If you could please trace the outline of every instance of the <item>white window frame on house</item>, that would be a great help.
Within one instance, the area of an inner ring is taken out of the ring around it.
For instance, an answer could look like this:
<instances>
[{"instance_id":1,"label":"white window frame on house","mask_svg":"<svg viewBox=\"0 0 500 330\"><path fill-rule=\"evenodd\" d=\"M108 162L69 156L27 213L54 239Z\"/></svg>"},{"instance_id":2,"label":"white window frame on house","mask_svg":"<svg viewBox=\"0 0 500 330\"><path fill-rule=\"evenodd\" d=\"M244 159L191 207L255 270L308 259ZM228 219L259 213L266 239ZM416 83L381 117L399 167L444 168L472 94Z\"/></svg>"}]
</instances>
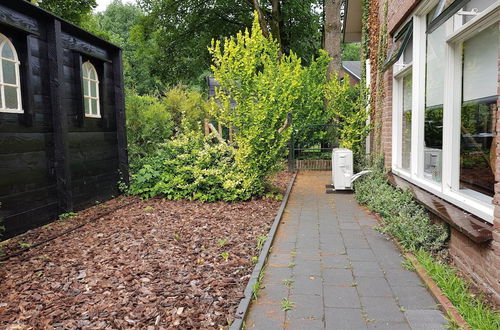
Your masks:
<instances>
[{"instance_id":1,"label":"white window frame on house","mask_svg":"<svg viewBox=\"0 0 500 330\"><path fill-rule=\"evenodd\" d=\"M21 89L20 76L20 63L17 52L14 46L10 40L4 35L0 33L0 95L1 99L0 106L0 112L5 113L11 113L20 114L24 113L22 105ZM7 83L4 82L3 64L4 61L14 63L15 77L15 84ZM17 100L17 108L7 108L6 105L5 91L5 87L12 88L16 88ZM13 59L8 58L4 58L2 54L4 47L9 47L13 54Z\"/></svg>"},{"instance_id":2,"label":"white window frame on house","mask_svg":"<svg viewBox=\"0 0 500 330\"><path fill-rule=\"evenodd\" d=\"M411 160L410 172L401 168L402 148L401 144L402 130L400 120L402 113L402 78L407 72L408 68L400 68L397 64L401 59L393 66L393 77L392 172L432 193L489 222L493 222L494 207L492 201L492 197L473 191L464 190L459 188L460 166L460 135L462 96L462 45L465 40L472 38L486 28L500 21L500 0L496 2L462 26L453 19L448 20L445 27L447 31L444 65L446 65L444 83L443 112L442 182L435 182L424 178L425 94L427 33L426 35L427 20L426 16L437 4L439 0L427 0L420 5L409 19L413 19L413 61L411 69L413 73L412 103Z\"/></svg>"},{"instance_id":3,"label":"white window frame on house","mask_svg":"<svg viewBox=\"0 0 500 330\"><path fill-rule=\"evenodd\" d=\"M94 118L101 118L100 109L99 83L99 78L96 70L94 66L90 61L87 61L82 64L82 83L87 85L87 93L84 92L84 104L89 106L84 106L85 112L85 117ZM96 85L96 96L92 96L91 88L93 83L97 84ZM94 99L96 102L96 110L92 106L92 102ZM95 79L91 79L90 75L93 71Z\"/></svg>"}]
</instances>

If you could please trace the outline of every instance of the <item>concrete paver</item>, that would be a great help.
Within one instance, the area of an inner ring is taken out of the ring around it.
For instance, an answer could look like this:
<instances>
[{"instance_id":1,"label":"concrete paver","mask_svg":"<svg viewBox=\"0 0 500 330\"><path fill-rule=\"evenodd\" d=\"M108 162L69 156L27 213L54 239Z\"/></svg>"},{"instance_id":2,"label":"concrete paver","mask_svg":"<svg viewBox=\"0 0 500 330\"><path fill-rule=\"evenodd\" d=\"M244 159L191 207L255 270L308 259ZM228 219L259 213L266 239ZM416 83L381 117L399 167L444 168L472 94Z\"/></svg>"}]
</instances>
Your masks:
<instances>
[{"instance_id":1,"label":"concrete paver","mask_svg":"<svg viewBox=\"0 0 500 330\"><path fill-rule=\"evenodd\" d=\"M260 298L253 302L245 323L247 329L414 329L444 329L447 323L432 297L416 274L403 268L401 263L403 259L394 244L373 228L378 224L375 218L356 203L353 193L349 192L325 193L325 184L331 183L330 172L299 172L275 239L262 285ZM292 310L285 312L280 308L283 297L294 303Z\"/></svg>"}]
</instances>

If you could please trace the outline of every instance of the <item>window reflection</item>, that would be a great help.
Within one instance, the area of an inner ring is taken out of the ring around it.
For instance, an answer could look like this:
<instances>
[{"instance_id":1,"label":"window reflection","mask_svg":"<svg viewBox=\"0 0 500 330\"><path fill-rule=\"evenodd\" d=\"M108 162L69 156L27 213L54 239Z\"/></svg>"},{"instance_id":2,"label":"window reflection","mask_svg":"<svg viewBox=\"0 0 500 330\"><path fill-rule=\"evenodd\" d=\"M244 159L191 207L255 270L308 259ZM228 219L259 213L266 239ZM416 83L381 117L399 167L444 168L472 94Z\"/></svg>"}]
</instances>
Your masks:
<instances>
[{"instance_id":1,"label":"window reflection","mask_svg":"<svg viewBox=\"0 0 500 330\"><path fill-rule=\"evenodd\" d=\"M412 100L412 74L410 73L403 78L403 94L402 129L402 168L408 170L410 169L411 151L411 134Z\"/></svg>"}]
</instances>

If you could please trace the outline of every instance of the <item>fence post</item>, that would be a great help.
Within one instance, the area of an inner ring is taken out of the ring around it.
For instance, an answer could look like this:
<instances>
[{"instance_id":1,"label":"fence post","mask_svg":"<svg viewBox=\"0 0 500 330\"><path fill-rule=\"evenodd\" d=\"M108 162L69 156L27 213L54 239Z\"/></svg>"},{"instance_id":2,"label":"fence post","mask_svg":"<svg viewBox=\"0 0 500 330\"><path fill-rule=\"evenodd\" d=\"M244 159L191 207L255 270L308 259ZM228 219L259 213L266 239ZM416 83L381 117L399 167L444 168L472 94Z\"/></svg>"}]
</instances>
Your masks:
<instances>
[{"instance_id":1,"label":"fence post","mask_svg":"<svg viewBox=\"0 0 500 330\"><path fill-rule=\"evenodd\" d=\"M289 111L287 119L290 126L292 130L289 142L288 167L289 172L294 172L295 170L294 148L294 134L292 118L292 113L290 112Z\"/></svg>"}]
</instances>

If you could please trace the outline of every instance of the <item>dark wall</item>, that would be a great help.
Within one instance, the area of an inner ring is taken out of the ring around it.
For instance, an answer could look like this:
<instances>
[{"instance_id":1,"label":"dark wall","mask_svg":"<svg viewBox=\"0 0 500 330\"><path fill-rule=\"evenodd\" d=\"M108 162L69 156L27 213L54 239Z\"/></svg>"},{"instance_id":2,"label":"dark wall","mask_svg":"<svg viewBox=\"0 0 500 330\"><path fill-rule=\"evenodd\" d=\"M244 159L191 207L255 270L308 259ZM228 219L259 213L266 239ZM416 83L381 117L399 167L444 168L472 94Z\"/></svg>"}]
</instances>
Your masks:
<instances>
[{"instance_id":1,"label":"dark wall","mask_svg":"<svg viewBox=\"0 0 500 330\"><path fill-rule=\"evenodd\" d=\"M106 44L67 23L55 23L55 18L31 6L15 1L11 4L0 4L0 32L10 38L17 50L21 63L20 72L24 114L0 113L0 217L6 229L3 238L12 236L55 219L59 214L84 207L110 198L117 193L117 182L119 178L120 157L123 158L125 144L117 133L124 130L122 75L119 49ZM85 118L81 80L81 63L89 60L98 70L101 118ZM62 162L68 165L67 177L60 179ZM67 119L66 125L59 125L56 118ZM69 197L70 203L61 203L61 199ZM54 26L61 26L59 34L55 33ZM54 55L56 49L60 49L60 58ZM61 140L66 147L59 151Z\"/></svg>"}]
</instances>

